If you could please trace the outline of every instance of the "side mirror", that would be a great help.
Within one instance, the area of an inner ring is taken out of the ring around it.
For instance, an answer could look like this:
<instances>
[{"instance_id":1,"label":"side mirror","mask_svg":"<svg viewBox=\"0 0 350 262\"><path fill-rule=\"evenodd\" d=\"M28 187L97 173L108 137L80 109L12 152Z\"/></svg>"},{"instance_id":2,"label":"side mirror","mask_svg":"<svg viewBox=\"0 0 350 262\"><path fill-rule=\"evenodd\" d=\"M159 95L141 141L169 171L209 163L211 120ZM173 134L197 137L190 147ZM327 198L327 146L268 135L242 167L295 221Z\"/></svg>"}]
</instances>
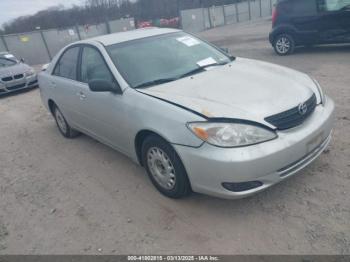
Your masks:
<instances>
[{"instance_id":1,"label":"side mirror","mask_svg":"<svg viewBox=\"0 0 350 262\"><path fill-rule=\"evenodd\" d=\"M122 91L118 83L100 79L96 79L98 80L93 80L88 83L90 90L94 92L110 92L120 94L122 94Z\"/></svg>"},{"instance_id":2,"label":"side mirror","mask_svg":"<svg viewBox=\"0 0 350 262\"><path fill-rule=\"evenodd\" d=\"M25 60L22 58L20 58L20 62L23 63L25 63Z\"/></svg>"}]
</instances>

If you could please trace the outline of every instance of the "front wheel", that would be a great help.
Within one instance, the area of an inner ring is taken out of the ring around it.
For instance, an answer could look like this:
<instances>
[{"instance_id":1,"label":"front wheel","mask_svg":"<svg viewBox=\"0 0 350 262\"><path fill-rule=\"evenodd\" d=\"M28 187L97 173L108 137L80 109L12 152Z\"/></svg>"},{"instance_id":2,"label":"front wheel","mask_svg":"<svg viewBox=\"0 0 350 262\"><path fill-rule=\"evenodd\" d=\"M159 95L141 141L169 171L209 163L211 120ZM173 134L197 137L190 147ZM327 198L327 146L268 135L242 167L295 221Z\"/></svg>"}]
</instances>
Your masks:
<instances>
[{"instance_id":1,"label":"front wheel","mask_svg":"<svg viewBox=\"0 0 350 262\"><path fill-rule=\"evenodd\" d=\"M190 183L187 176L185 169L179 157L170 144L163 139L155 135L148 136L143 143L142 150L142 156L143 164L154 186L164 195L171 198L181 198L187 196L191 191Z\"/></svg>"},{"instance_id":2,"label":"front wheel","mask_svg":"<svg viewBox=\"0 0 350 262\"><path fill-rule=\"evenodd\" d=\"M276 37L274 41L274 49L277 54L281 56L285 56L293 53L295 48L295 42L292 36L287 34L281 34Z\"/></svg>"}]
</instances>

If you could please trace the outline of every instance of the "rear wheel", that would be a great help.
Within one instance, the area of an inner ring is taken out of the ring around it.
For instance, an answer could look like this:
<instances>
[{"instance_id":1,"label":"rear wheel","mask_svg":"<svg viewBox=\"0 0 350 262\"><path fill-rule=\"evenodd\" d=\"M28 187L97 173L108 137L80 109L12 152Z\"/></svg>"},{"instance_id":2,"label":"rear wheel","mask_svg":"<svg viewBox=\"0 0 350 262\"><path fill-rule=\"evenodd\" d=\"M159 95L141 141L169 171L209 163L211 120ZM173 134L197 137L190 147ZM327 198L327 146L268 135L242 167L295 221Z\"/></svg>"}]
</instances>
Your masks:
<instances>
[{"instance_id":1,"label":"rear wheel","mask_svg":"<svg viewBox=\"0 0 350 262\"><path fill-rule=\"evenodd\" d=\"M53 110L53 114L58 128L60 132L64 137L69 138L73 138L79 135L80 133L72 128L70 126L67 122L63 115L57 106L54 106Z\"/></svg>"},{"instance_id":2,"label":"rear wheel","mask_svg":"<svg viewBox=\"0 0 350 262\"><path fill-rule=\"evenodd\" d=\"M171 198L181 198L187 196L191 191L190 183L187 176L185 169L179 157L170 144L160 137L155 135L151 135L144 140L142 147L142 160L146 170L154 186L164 195Z\"/></svg>"},{"instance_id":3,"label":"rear wheel","mask_svg":"<svg viewBox=\"0 0 350 262\"><path fill-rule=\"evenodd\" d=\"M274 49L277 54L281 56L283 56L288 55L293 53L295 48L295 42L292 36L288 34L281 34L276 37L274 43Z\"/></svg>"}]
</instances>

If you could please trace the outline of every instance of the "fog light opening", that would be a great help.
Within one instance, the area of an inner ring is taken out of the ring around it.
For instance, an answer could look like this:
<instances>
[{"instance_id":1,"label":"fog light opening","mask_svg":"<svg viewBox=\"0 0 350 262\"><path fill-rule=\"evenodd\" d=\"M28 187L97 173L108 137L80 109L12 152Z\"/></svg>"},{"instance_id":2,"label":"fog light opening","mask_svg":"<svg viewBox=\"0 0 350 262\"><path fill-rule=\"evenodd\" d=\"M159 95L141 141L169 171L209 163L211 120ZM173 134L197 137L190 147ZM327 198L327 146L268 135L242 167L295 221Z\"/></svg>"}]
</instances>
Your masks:
<instances>
[{"instance_id":1,"label":"fog light opening","mask_svg":"<svg viewBox=\"0 0 350 262\"><path fill-rule=\"evenodd\" d=\"M222 186L226 189L233 192L241 192L257 188L262 186L264 184L260 181L250 181L250 182L232 183L222 183Z\"/></svg>"}]
</instances>

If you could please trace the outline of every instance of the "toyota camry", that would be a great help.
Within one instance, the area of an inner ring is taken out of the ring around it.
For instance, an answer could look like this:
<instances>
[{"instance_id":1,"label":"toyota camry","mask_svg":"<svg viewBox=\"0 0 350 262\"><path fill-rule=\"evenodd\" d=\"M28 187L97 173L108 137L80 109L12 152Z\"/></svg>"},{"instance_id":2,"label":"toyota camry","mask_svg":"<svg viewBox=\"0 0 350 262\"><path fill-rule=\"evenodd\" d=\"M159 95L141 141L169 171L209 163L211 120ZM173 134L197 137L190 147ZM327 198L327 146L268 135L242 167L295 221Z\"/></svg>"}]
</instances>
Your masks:
<instances>
[{"instance_id":1,"label":"toyota camry","mask_svg":"<svg viewBox=\"0 0 350 262\"><path fill-rule=\"evenodd\" d=\"M236 57L213 45L180 30L149 28L102 36L74 43L61 50L46 69L38 77L43 102L55 119L59 130L65 138L71 138L84 133L121 152L145 168L154 186L163 194L172 198L184 197L192 191L229 199L240 198L254 194L296 174L318 157L330 142L333 123L334 102L324 94L316 80L301 72L261 61Z\"/></svg>"}]
</instances>

